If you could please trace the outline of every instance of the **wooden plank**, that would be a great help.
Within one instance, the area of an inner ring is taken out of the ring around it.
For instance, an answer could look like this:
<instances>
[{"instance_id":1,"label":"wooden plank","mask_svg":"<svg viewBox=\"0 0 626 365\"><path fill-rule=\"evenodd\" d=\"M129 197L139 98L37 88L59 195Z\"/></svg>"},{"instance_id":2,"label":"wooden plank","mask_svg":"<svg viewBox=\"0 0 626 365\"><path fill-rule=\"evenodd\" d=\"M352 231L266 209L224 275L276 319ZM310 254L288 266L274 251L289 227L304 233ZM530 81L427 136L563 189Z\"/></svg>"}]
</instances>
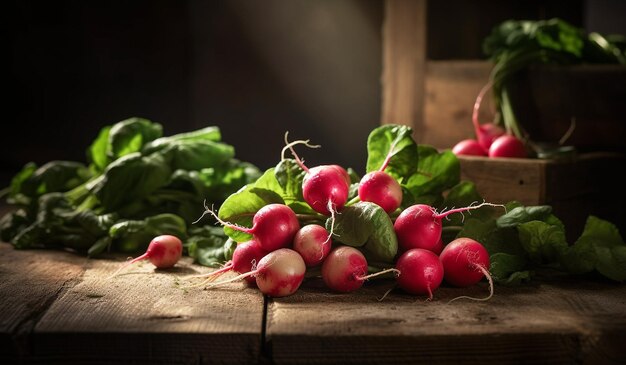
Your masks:
<instances>
[{"instance_id":1,"label":"wooden plank","mask_svg":"<svg viewBox=\"0 0 626 365\"><path fill-rule=\"evenodd\" d=\"M621 187L621 179L626 161L626 155L615 153L587 153L570 160L553 160L500 158L496 159L484 157L459 156L462 179L474 182L480 194L488 201L495 203L504 203L515 200L527 205L551 205L555 214L565 223L570 242L578 238L589 215L595 215L615 223L622 231L626 229L626 194Z\"/></svg>"},{"instance_id":2,"label":"wooden plank","mask_svg":"<svg viewBox=\"0 0 626 365\"><path fill-rule=\"evenodd\" d=\"M453 363L476 364L526 363L531 364L560 363L618 363L626 360L626 334L622 331L626 323L626 286L600 282L581 282L577 279L549 282L542 279L542 283L515 288L497 287L495 295L489 302L477 302L462 300L447 304L450 299L460 295L484 296L486 292L486 283L467 289L443 287L438 290L432 302L394 290L382 301L377 300L393 285L391 281L371 283L357 292L349 294L334 294L325 289L320 280L309 281L295 296L270 300L267 318L267 346L276 364L318 364L339 363L352 364Z\"/></svg>"},{"instance_id":3,"label":"wooden plank","mask_svg":"<svg viewBox=\"0 0 626 365\"><path fill-rule=\"evenodd\" d=\"M451 148L458 142L464 139L475 138L472 121L472 114L475 100L481 89L488 81L492 65L489 61L430 61L426 62L424 102L424 116L422 133L417 136L418 143L430 144L438 148ZM479 121L483 123L492 121L494 116L492 94L488 94L480 108Z\"/></svg>"},{"instance_id":4,"label":"wooden plank","mask_svg":"<svg viewBox=\"0 0 626 365\"><path fill-rule=\"evenodd\" d=\"M476 184L479 193L488 201L496 203L505 203L512 200L516 200L525 205L532 205L545 204L545 182L546 166L550 163L548 160L530 159L501 158L495 159L485 157L465 156L460 156L461 176L463 180L471 181Z\"/></svg>"},{"instance_id":5,"label":"wooden plank","mask_svg":"<svg viewBox=\"0 0 626 365\"><path fill-rule=\"evenodd\" d=\"M107 278L120 264L120 260L90 260L82 282L72 288L54 303L38 323L33 334L33 362L73 364L90 363L177 364L221 363L230 364L257 362L259 358L263 318L264 299L257 289L248 288L242 283L233 283L221 289L205 290L198 288L182 289L190 283L186 276L206 272L210 269L191 264L190 258L184 258L173 270L158 271L149 263L128 269L125 273L112 278Z\"/></svg>"},{"instance_id":6,"label":"wooden plank","mask_svg":"<svg viewBox=\"0 0 626 365\"><path fill-rule=\"evenodd\" d=\"M381 122L407 125L412 127L418 137L421 133L423 113L424 77L426 54L426 0L407 1L403 0L386 0L385 5L385 14L383 26L383 56L382 95L382 111Z\"/></svg>"},{"instance_id":7,"label":"wooden plank","mask_svg":"<svg viewBox=\"0 0 626 365\"><path fill-rule=\"evenodd\" d=\"M86 262L86 258L66 253L40 250L16 250L7 243L0 243L0 363L7 363L16 362L28 353L28 337L38 320L59 296L80 281Z\"/></svg>"}]
</instances>

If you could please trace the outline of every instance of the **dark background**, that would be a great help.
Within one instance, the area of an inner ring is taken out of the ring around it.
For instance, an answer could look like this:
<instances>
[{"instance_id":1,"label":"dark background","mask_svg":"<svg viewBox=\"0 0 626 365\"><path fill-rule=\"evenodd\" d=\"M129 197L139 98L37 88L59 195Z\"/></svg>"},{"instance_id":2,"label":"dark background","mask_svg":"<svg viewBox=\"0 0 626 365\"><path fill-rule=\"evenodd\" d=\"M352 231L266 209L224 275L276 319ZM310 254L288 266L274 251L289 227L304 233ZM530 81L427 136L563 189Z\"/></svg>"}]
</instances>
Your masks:
<instances>
[{"instance_id":1,"label":"dark background","mask_svg":"<svg viewBox=\"0 0 626 365\"><path fill-rule=\"evenodd\" d=\"M382 40L381 32L384 16L384 2L377 0L266 0L262 1L137 0L133 1L8 1L3 8L6 82L0 144L0 183L5 187L13 174L29 161L41 164L54 159L85 161L85 150L103 126L134 116L144 117L163 124L165 135L216 125L220 127L225 141L235 146L238 158L252 162L265 170L278 161L285 131L290 131L291 138L305 138L322 145L322 149L302 152L309 164L336 163L363 171L366 157L365 143L369 131L379 124L381 109ZM480 44L493 26L506 19L538 19L559 16L590 31L625 34L626 1L614 0L537 1L454 0L428 2L428 58L433 59L483 59Z\"/></svg>"}]
</instances>

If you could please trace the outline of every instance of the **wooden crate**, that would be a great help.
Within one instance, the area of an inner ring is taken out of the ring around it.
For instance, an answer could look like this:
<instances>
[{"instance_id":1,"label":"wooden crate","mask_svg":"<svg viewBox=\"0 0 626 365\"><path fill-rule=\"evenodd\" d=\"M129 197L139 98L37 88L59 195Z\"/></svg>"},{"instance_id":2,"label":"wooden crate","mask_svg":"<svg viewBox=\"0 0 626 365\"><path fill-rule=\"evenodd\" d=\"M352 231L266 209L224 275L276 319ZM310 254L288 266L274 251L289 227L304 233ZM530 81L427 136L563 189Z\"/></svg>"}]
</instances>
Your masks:
<instances>
[{"instance_id":1,"label":"wooden crate","mask_svg":"<svg viewBox=\"0 0 626 365\"><path fill-rule=\"evenodd\" d=\"M588 215L593 214L617 224L622 234L626 234L626 195L621 178L624 174L626 167L626 155L613 153L588 153L569 160L553 160L475 157L460 156L462 179L474 182L482 196L489 202L502 203L515 200L527 205L538 205L547 204L553 206L554 212L565 224L568 229L568 238L575 239L581 233Z\"/></svg>"}]
</instances>

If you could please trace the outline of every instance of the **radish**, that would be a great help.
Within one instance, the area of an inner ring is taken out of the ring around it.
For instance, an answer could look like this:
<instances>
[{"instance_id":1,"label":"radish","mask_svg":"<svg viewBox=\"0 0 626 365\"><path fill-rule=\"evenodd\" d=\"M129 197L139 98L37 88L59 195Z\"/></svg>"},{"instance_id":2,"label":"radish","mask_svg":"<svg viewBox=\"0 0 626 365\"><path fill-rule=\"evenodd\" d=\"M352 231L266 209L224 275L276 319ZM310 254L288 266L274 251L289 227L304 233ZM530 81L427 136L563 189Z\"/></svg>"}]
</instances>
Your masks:
<instances>
[{"instance_id":1,"label":"radish","mask_svg":"<svg viewBox=\"0 0 626 365\"><path fill-rule=\"evenodd\" d=\"M335 213L342 209L348 199L350 182L348 173L341 167L337 165L322 165L312 168L308 168L294 151L293 146L297 144L304 144L310 147L319 147L317 146L308 144L309 141L300 140L288 143L287 132L284 137L286 145L283 149L283 160L286 149L290 150L296 162L306 173L302 184L304 200L316 211L321 214L334 216Z\"/></svg>"},{"instance_id":2,"label":"radish","mask_svg":"<svg viewBox=\"0 0 626 365\"><path fill-rule=\"evenodd\" d=\"M399 272L393 268L368 275L368 264L363 254L357 249L350 246L340 246L332 251L324 261L322 265L322 277L325 284L332 290L345 293L354 291L360 288L367 279L390 272Z\"/></svg>"},{"instance_id":3,"label":"radish","mask_svg":"<svg viewBox=\"0 0 626 365\"><path fill-rule=\"evenodd\" d=\"M255 268L257 264L264 256L268 254L268 251L264 250L256 240L251 240L249 241L237 244L237 245L233 253L232 260L228 261L223 267L216 271L202 275L194 276L191 278L206 278L206 280L200 284L193 286L200 286L214 280L218 277L227 272L233 271L242 274L249 272ZM250 284L255 283L255 277L246 277L245 280Z\"/></svg>"},{"instance_id":4,"label":"radish","mask_svg":"<svg viewBox=\"0 0 626 365\"><path fill-rule=\"evenodd\" d=\"M435 251L441 239L442 227L442 219L453 213L460 213L486 206L502 206L484 202L478 205L472 205L462 208L452 209L438 214L433 207L423 204L418 204L407 208L399 215L394 224L394 230L396 233L400 250L405 251L415 248L420 248Z\"/></svg>"},{"instance_id":5,"label":"radish","mask_svg":"<svg viewBox=\"0 0 626 365\"><path fill-rule=\"evenodd\" d=\"M403 253L398 259L396 263L396 268L400 273L397 279L397 283L400 288L409 293L419 295L428 295L428 300L432 300L434 291L440 286L444 276L444 267L438 256L429 250L414 248Z\"/></svg>"},{"instance_id":6,"label":"radish","mask_svg":"<svg viewBox=\"0 0 626 365\"><path fill-rule=\"evenodd\" d=\"M438 243L435 245L431 251L437 255L441 255L440 254L444 248L445 245L444 244L442 239L439 239Z\"/></svg>"},{"instance_id":7,"label":"radish","mask_svg":"<svg viewBox=\"0 0 626 365\"><path fill-rule=\"evenodd\" d=\"M457 156L461 155L476 156L487 156L487 152L485 150L477 140L470 139L466 139L459 142L453 147L452 152Z\"/></svg>"},{"instance_id":8,"label":"radish","mask_svg":"<svg viewBox=\"0 0 626 365\"><path fill-rule=\"evenodd\" d=\"M488 151L493 141L504 134L505 132L502 128L492 123L485 123L481 125L478 120L479 109L485 94L493 84L490 82L482 88L477 97L473 109L472 120L478 142L484 151Z\"/></svg>"},{"instance_id":9,"label":"radish","mask_svg":"<svg viewBox=\"0 0 626 365\"><path fill-rule=\"evenodd\" d=\"M490 263L489 254L483 245L472 239L464 237L455 239L446 246L442 252L440 257L444 270L444 277L446 281L452 285L459 287L467 287L477 284L484 276L488 279L490 287L490 296L481 299L463 296L454 299L466 298L476 300L489 300L493 295L493 282L490 274L488 270Z\"/></svg>"},{"instance_id":10,"label":"radish","mask_svg":"<svg viewBox=\"0 0 626 365\"><path fill-rule=\"evenodd\" d=\"M523 142L519 139L512 135L507 134L501 136L494 140L489 149L489 157L501 157L520 158L524 158L528 156L528 154Z\"/></svg>"},{"instance_id":11,"label":"radish","mask_svg":"<svg viewBox=\"0 0 626 365\"><path fill-rule=\"evenodd\" d=\"M392 144L388 153L379 170L370 172L364 176L359 183L358 194L360 200L375 203L385 210L388 214L396 210L400 205L402 201L403 195L402 189L399 183L391 176L384 171L390 162L395 144Z\"/></svg>"},{"instance_id":12,"label":"radish","mask_svg":"<svg viewBox=\"0 0 626 365\"><path fill-rule=\"evenodd\" d=\"M306 269L305 263L301 256L296 251L286 248L281 248L269 253L261 259L255 269L227 280L221 282L210 284L207 288L213 288L221 285L250 277L254 277L257 285L262 293L272 297L281 297L290 295L296 292L302 283Z\"/></svg>"},{"instance_id":13,"label":"radish","mask_svg":"<svg viewBox=\"0 0 626 365\"><path fill-rule=\"evenodd\" d=\"M349 173L344 168L339 165L335 165L337 164L333 165L329 165L329 167L331 167L337 170L343 177L348 185L349 187L351 183L351 179Z\"/></svg>"},{"instance_id":14,"label":"radish","mask_svg":"<svg viewBox=\"0 0 626 365\"><path fill-rule=\"evenodd\" d=\"M173 267L181 258L183 246L181 241L178 237L171 235L161 235L152 239L145 253L129 261L124 264L109 277L115 276L123 269L136 262L147 259L158 269L164 269Z\"/></svg>"},{"instance_id":15,"label":"radish","mask_svg":"<svg viewBox=\"0 0 626 365\"><path fill-rule=\"evenodd\" d=\"M300 229L300 225L296 215L291 208L283 204L267 204L256 212L253 218L253 226L249 228L226 222L220 219L216 213L207 208L204 214L209 213L214 216L217 221L224 226L242 232L251 234L253 237L265 251L271 251L290 246L296 233Z\"/></svg>"},{"instance_id":16,"label":"radish","mask_svg":"<svg viewBox=\"0 0 626 365\"><path fill-rule=\"evenodd\" d=\"M327 256L331 249L332 243L329 233L324 227L316 224L311 224L303 227L297 232L294 238L293 247L302 257L307 267L313 267L319 265Z\"/></svg>"}]
</instances>

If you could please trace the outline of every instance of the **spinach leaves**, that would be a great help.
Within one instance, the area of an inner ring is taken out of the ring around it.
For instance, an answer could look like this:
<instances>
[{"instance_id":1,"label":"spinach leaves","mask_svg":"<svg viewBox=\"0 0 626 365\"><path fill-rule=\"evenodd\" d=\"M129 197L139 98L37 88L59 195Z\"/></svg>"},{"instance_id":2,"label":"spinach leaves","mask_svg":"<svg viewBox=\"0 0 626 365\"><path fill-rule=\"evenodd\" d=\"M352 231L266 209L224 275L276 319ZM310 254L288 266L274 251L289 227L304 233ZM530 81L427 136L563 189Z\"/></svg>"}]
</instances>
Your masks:
<instances>
[{"instance_id":1,"label":"spinach leaves","mask_svg":"<svg viewBox=\"0 0 626 365\"><path fill-rule=\"evenodd\" d=\"M17 207L14 212L3 217L0 223L0 237L18 248L47 247L64 247L94 256L108 249L130 253L144 250L153 237L160 234L173 234L183 239L190 254L205 263L215 263L204 258L208 242L219 247L221 258L228 254L222 247L227 239L221 229L204 229L200 226L191 228L191 223L201 215L204 200L209 204L219 205L243 186L256 180L261 175L256 166L234 159L234 147L221 141L220 128L212 127L165 137L161 125L142 118L131 118L101 129L95 141L87 148L87 163L67 161L53 161L39 167L30 162L14 177L8 191L7 201Z\"/></svg>"}]
</instances>

